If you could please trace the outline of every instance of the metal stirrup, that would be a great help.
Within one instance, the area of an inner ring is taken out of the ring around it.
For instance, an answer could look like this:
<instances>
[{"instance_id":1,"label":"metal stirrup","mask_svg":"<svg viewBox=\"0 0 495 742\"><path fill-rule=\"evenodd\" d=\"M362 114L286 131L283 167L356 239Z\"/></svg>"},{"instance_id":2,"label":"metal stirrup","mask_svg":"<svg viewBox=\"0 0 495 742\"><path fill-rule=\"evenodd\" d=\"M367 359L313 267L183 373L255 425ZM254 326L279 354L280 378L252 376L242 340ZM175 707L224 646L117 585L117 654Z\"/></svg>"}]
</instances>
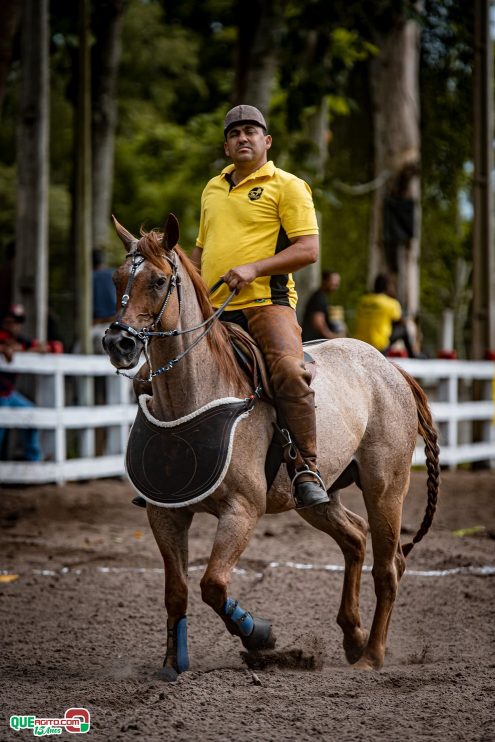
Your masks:
<instances>
[{"instance_id":1,"label":"metal stirrup","mask_svg":"<svg viewBox=\"0 0 495 742\"><path fill-rule=\"evenodd\" d=\"M315 472L308 467L295 472L296 473L291 481L291 495L294 496L295 485L296 479L300 476L304 474L310 474L315 477L318 482L324 491L326 492L326 488L324 483L321 477L318 472Z\"/></svg>"}]
</instances>

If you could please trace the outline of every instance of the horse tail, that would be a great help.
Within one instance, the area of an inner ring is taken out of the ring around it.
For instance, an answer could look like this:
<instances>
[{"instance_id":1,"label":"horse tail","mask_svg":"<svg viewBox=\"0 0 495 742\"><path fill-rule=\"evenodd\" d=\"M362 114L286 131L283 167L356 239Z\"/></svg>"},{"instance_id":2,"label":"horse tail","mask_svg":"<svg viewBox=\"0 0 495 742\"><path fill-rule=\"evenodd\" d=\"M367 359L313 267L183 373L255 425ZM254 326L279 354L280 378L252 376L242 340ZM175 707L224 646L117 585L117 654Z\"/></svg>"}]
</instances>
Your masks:
<instances>
[{"instance_id":1,"label":"horse tail","mask_svg":"<svg viewBox=\"0 0 495 742\"><path fill-rule=\"evenodd\" d=\"M431 526L436 509L439 486L440 471L438 437L433 425L431 412L426 395L417 382L406 372L401 367L396 366L407 382L413 394L416 403L418 419L418 432L424 440L427 472L427 504L425 514L420 527L411 542L402 546L402 550L405 557L409 554L414 545L423 538Z\"/></svg>"}]
</instances>

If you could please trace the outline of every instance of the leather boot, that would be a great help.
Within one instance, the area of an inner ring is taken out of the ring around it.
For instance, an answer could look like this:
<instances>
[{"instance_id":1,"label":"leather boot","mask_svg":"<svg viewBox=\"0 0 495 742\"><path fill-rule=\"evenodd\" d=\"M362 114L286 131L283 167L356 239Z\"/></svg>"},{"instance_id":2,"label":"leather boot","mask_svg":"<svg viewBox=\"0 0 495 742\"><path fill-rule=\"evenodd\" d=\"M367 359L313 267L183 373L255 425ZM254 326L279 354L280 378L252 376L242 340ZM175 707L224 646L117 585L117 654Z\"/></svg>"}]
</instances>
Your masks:
<instances>
[{"instance_id":1,"label":"leather boot","mask_svg":"<svg viewBox=\"0 0 495 742\"><path fill-rule=\"evenodd\" d=\"M329 498L319 474L311 472L311 470L303 469L296 473L292 480L292 486L297 510L310 507L329 502Z\"/></svg>"},{"instance_id":2,"label":"leather boot","mask_svg":"<svg viewBox=\"0 0 495 742\"><path fill-rule=\"evenodd\" d=\"M297 508L309 507L330 501L317 471L316 456L316 417L314 405L314 391L310 388L311 375L305 366L301 338L301 331L294 310L287 306L270 305L272 306L243 310L248 320L249 330L261 349L266 359L277 408L281 419L290 432L298 452L294 471L290 472Z\"/></svg>"}]
</instances>

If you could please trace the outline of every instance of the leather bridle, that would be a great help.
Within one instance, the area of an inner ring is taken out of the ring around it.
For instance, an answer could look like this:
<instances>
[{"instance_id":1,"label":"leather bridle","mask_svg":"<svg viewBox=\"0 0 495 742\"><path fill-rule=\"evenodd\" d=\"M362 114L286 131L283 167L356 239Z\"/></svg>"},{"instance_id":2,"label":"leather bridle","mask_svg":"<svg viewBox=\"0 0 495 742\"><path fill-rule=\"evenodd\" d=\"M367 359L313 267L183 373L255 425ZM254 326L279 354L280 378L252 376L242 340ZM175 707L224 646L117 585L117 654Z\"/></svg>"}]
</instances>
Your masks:
<instances>
[{"instance_id":1,"label":"leather bridle","mask_svg":"<svg viewBox=\"0 0 495 742\"><path fill-rule=\"evenodd\" d=\"M122 321L122 317L128 304L133 283L138 269L146 259L139 251L138 242L135 248L128 256L132 261L127 283L116 319L111 323L108 329L117 328L125 331L135 338L143 343L145 356L150 370L148 379L141 379L117 369L116 373L145 383L162 373L169 371L197 345L211 330L213 325L236 294L235 289L220 307L209 317L199 324L186 329L162 330L156 330L164 315L173 293L177 289L179 316L181 311L181 278L178 271L178 265L170 256L164 255L171 267L172 272L160 310L149 326L138 329ZM162 366L153 372L148 352L148 341L154 337L174 337L196 331L205 328L201 334L181 353L174 358L170 359ZM223 279L219 279L210 290L211 294L223 283Z\"/></svg>"}]
</instances>

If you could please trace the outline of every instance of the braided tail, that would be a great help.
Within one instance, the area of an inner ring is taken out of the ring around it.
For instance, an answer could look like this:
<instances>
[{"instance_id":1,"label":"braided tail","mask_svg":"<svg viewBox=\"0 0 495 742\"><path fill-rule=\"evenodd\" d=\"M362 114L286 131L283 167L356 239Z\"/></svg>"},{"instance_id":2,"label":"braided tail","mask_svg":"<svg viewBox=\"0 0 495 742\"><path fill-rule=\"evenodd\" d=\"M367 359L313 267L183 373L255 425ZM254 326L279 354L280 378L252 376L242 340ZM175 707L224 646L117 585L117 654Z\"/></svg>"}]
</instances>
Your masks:
<instances>
[{"instance_id":1,"label":"braided tail","mask_svg":"<svg viewBox=\"0 0 495 742\"><path fill-rule=\"evenodd\" d=\"M439 460L439 450L437 434L432 421L431 412L426 395L417 382L406 372L401 367L395 366L407 382L410 387L416 402L418 419L418 431L424 440L427 472L427 504L425 514L420 527L411 542L402 546L402 550L405 557L409 554L414 545L420 541L428 531L432 523L434 514L436 509L439 486L440 467Z\"/></svg>"}]
</instances>

